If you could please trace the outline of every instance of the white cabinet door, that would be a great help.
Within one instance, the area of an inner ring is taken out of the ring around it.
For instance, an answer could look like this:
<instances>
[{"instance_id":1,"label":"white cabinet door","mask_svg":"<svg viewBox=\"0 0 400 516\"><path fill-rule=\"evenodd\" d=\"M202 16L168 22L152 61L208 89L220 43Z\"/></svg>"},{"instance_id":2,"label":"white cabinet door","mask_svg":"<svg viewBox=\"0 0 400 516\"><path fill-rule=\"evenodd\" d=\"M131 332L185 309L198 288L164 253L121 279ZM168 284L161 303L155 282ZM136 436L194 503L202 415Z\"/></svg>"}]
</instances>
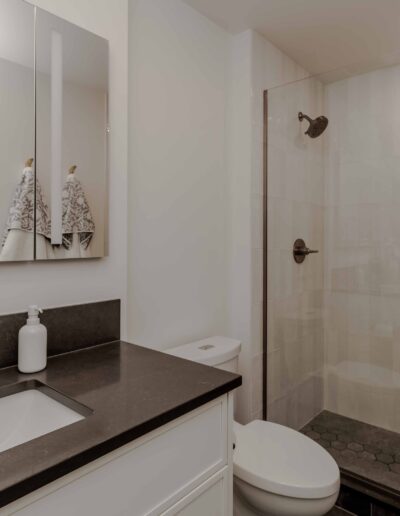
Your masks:
<instances>
[{"instance_id":1,"label":"white cabinet door","mask_svg":"<svg viewBox=\"0 0 400 516\"><path fill-rule=\"evenodd\" d=\"M159 515L228 464L228 407L226 395L184 416L137 441L118 450L89 465L90 471L78 470L13 504L0 511L0 516L11 514L22 516L68 516L72 514L90 516L126 516Z\"/></svg>"},{"instance_id":2,"label":"white cabinet door","mask_svg":"<svg viewBox=\"0 0 400 516\"><path fill-rule=\"evenodd\" d=\"M212 477L175 505L165 512L160 516L230 516L228 512L227 488L229 469L225 468Z\"/></svg>"}]
</instances>

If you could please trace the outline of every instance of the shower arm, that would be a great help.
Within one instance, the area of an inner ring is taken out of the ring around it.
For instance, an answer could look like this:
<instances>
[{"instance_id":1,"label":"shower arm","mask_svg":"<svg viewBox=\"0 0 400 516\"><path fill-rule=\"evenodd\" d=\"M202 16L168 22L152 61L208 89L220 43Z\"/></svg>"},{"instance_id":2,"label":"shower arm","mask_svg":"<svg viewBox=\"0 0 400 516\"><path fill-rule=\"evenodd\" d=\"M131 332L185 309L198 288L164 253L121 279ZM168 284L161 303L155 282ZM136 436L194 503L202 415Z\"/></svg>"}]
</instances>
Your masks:
<instances>
[{"instance_id":1,"label":"shower arm","mask_svg":"<svg viewBox=\"0 0 400 516\"><path fill-rule=\"evenodd\" d=\"M298 117L299 121L303 121L305 119L311 123L312 121L312 119L308 116L307 115L302 113L303 112L299 112L298 115Z\"/></svg>"}]
</instances>

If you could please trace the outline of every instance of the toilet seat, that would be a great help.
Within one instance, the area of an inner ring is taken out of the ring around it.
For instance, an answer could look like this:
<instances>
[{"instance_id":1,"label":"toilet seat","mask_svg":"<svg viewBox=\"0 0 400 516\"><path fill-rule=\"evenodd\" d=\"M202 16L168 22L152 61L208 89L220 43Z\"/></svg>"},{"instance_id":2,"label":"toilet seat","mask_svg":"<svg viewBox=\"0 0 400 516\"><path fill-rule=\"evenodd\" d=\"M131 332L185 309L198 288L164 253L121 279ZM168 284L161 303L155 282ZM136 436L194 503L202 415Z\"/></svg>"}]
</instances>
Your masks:
<instances>
[{"instance_id":1,"label":"toilet seat","mask_svg":"<svg viewBox=\"0 0 400 516\"><path fill-rule=\"evenodd\" d=\"M337 464L325 449L306 436L292 429L274 423L262 421L254 421L245 426L235 424L236 447L234 454L234 475L240 479L258 488L271 493L288 497L307 499L319 499L331 496L338 492L340 487L340 473Z\"/></svg>"}]
</instances>

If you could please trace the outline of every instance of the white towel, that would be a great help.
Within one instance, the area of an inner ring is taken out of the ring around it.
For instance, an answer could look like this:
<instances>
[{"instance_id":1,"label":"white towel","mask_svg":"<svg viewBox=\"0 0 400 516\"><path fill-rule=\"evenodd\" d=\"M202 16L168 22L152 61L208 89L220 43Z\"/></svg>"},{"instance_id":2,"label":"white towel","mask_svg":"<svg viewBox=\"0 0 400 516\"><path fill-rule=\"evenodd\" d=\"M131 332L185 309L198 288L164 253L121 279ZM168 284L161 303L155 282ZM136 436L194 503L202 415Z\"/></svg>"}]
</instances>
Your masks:
<instances>
[{"instance_id":1,"label":"white towel","mask_svg":"<svg viewBox=\"0 0 400 516\"><path fill-rule=\"evenodd\" d=\"M31 261L34 259L34 233L18 230L10 230L0 254L0 262ZM41 235L36 235L36 260L45 260L54 258L54 254L53 249L48 239Z\"/></svg>"},{"instance_id":2,"label":"white towel","mask_svg":"<svg viewBox=\"0 0 400 516\"><path fill-rule=\"evenodd\" d=\"M67 177L65 184L63 188L62 197L63 214L62 219L63 247L69 251L73 244L73 238L74 234L78 234L80 246L85 250L87 250L93 237L95 229L95 224L81 183L72 172Z\"/></svg>"}]
</instances>

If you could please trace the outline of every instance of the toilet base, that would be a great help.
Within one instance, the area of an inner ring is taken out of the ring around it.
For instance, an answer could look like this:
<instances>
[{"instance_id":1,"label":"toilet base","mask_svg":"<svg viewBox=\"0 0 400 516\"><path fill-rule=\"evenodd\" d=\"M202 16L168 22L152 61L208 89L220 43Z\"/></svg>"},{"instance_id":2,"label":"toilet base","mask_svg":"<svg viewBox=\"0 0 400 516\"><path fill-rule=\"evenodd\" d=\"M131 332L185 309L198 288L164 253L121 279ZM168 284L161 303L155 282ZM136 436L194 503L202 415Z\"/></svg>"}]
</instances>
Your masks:
<instances>
[{"instance_id":1,"label":"toilet base","mask_svg":"<svg viewBox=\"0 0 400 516\"><path fill-rule=\"evenodd\" d=\"M338 496L339 492L326 498L320 499L307 499L291 498L266 492L255 487L235 477L234 478L234 516L322 516L328 513L334 506Z\"/></svg>"}]
</instances>

